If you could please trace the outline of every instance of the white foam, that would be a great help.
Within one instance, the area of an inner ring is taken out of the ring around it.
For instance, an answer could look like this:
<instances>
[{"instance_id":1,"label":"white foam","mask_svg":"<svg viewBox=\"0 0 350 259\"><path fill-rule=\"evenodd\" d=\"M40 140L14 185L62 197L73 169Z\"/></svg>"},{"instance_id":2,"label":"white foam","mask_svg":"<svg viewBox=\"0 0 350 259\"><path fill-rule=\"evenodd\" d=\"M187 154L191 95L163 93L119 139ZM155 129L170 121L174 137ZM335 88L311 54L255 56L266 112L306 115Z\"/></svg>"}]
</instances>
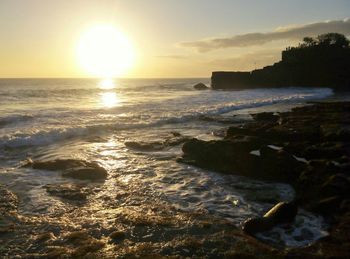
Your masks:
<instances>
[{"instance_id":1,"label":"white foam","mask_svg":"<svg viewBox=\"0 0 350 259\"><path fill-rule=\"evenodd\" d=\"M278 243L282 242L284 246L293 247L301 247L309 245L313 243L319 239L328 235L328 233L326 230L327 226L321 216L317 216L304 210L300 209L294 223L290 226L283 225L275 227L269 231L257 234L258 238L274 243Z\"/></svg>"}]
</instances>

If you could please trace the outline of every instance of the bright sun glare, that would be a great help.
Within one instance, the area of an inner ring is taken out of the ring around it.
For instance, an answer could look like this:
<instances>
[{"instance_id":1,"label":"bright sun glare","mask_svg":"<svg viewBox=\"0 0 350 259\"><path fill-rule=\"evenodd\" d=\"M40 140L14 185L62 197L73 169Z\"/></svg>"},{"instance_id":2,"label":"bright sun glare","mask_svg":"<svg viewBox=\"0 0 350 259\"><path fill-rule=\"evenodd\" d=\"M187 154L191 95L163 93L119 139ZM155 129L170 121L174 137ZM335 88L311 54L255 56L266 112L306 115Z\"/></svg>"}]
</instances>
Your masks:
<instances>
[{"instance_id":1,"label":"bright sun glare","mask_svg":"<svg viewBox=\"0 0 350 259\"><path fill-rule=\"evenodd\" d=\"M134 49L126 36L121 33L118 29L111 25L97 25L84 32L79 41L77 51L79 61L81 65L90 75L98 77L108 78L120 76L128 70L133 64L135 56Z\"/></svg>"}]
</instances>

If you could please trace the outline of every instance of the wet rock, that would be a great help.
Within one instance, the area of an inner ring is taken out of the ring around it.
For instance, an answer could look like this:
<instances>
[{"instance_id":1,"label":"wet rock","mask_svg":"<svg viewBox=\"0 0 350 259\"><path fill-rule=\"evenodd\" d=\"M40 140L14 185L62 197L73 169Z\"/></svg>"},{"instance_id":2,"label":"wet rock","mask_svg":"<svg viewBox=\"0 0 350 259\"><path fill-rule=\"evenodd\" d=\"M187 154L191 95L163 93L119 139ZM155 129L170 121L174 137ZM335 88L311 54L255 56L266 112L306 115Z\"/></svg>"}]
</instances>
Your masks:
<instances>
[{"instance_id":1,"label":"wet rock","mask_svg":"<svg viewBox=\"0 0 350 259\"><path fill-rule=\"evenodd\" d=\"M89 180L94 181L105 180L108 176L107 172L104 168L100 167L79 167L77 168L73 168L67 171L62 173L63 178L64 177L68 177L83 180Z\"/></svg>"},{"instance_id":2,"label":"wet rock","mask_svg":"<svg viewBox=\"0 0 350 259\"><path fill-rule=\"evenodd\" d=\"M76 184L78 185L68 184L49 184L45 186L46 191L50 194L64 199L76 201L85 201L87 197L91 192L86 187L86 185L82 185Z\"/></svg>"},{"instance_id":3,"label":"wet rock","mask_svg":"<svg viewBox=\"0 0 350 259\"><path fill-rule=\"evenodd\" d=\"M350 153L350 147L346 146L344 143L340 142L321 142L323 143L308 146L304 146L305 149L302 152L302 156L306 158L307 159L336 159L343 156L348 156Z\"/></svg>"},{"instance_id":4,"label":"wet rock","mask_svg":"<svg viewBox=\"0 0 350 259\"><path fill-rule=\"evenodd\" d=\"M181 136L177 136L171 137L165 140L163 143L164 146L169 147L176 146L181 144L191 139L190 137L179 135Z\"/></svg>"},{"instance_id":5,"label":"wet rock","mask_svg":"<svg viewBox=\"0 0 350 259\"><path fill-rule=\"evenodd\" d=\"M134 149L142 151L156 151L161 150L164 148L163 143L159 142L153 142L149 143L132 141L128 141L124 143L127 148Z\"/></svg>"},{"instance_id":6,"label":"wet rock","mask_svg":"<svg viewBox=\"0 0 350 259\"><path fill-rule=\"evenodd\" d=\"M17 211L18 201L17 196L13 193L0 184L0 215L2 215L10 213L14 213Z\"/></svg>"},{"instance_id":7,"label":"wet rock","mask_svg":"<svg viewBox=\"0 0 350 259\"><path fill-rule=\"evenodd\" d=\"M164 141L147 142L139 141L127 141L124 143L127 148L148 152L162 150L168 147L171 147L179 145L190 139L189 137L185 136L183 136L179 133L172 133L172 136L167 137Z\"/></svg>"},{"instance_id":8,"label":"wet rock","mask_svg":"<svg viewBox=\"0 0 350 259\"><path fill-rule=\"evenodd\" d=\"M18 221L17 214L18 200L16 195L7 189L2 185L0 183L0 235L6 233L13 232L15 225Z\"/></svg>"},{"instance_id":9,"label":"wet rock","mask_svg":"<svg viewBox=\"0 0 350 259\"><path fill-rule=\"evenodd\" d=\"M341 197L337 196L332 196L334 197L329 197L321 200L316 203L312 209L315 212L321 214L325 216L330 215L335 215L340 208L341 201L342 201Z\"/></svg>"},{"instance_id":10,"label":"wet rock","mask_svg":"<svg viewBox=\"0 0 350 259\"><path fill-rule=\"evenodd\" d=\"M72 251L70 253L72 258L84 258L85 255L92 253L94 253L102 249L105 245L105 243L94 238L90 236L87 232L83 231L75 231L77 232L72 232L66 235L64 239L62 241L62 245L65 247L72 247ZM91 257L96 259L96 256Z\"/></svg>"},{"instance_id":11,"label":"wet rock","mask_svg":"<svg viewBox=\"0 0 350 259\"><path fill-rule=\"evenodd\" d=\"M229 127L226 132L226 137L228 138L238 135L249 135L249 131L242 127L239 127L235 126L233 127Z\"/></svg>"},{"instance_id":12,"label":"wet rock","mask_svg":"<svg viewBox=\"0 0 350 259\"><path fill-rule=\"evenodd\" d=\"M52 240L56 238L54 234L51 232L44 232L46 233L42 233L38 235L37 236L35 240L35 241L40 243L47 242L50 240Z\"/></svg>"},{"instance_id":13,"label":"wet rock","mask_svg":"<svg viewBox=\"0 0 350 259\"><path fill-rule=\"evenodd\" d=\"M114 241L116 241L121 240L125 238L125 232L121 231L114 231L108 236Z\"/></svg>"},{"instance_id":14,"label":"wet rock","mask_svg":"<svg viewBox=\"0 0 350 259\"><path fill-rule=\"evenodd\" d=\"M220 115L200 115L198 118L199 120L207 122L211 122L224 124L228 124L232 125L233 124L237 124L238 122L237 118L233 117L224 116Z\"/></svg>"},{"instance_id":15,"label":"wet rock","mask_svg":"<svg viewBox=\"0 0 350 259\"><path fill-rule=\"evenodd\" d=\"M263 113L251 114L251 116L252 116L254 120L259 121L268 121L274 123L278 121L279 120L279 116L274 114L273 112L261 112Z\"/></svg>"},{"instance_id":16,"label":"wet rock","mask_svg":"<svg viewBox=\"0 0 350 259\"><path fill-rule=\"evenodd\" d=\"M264 216L260 218L256 218L248 219L243 225L243 231L251 235L261 232L269 230L275 226L281 224L290 224L294 222L298 209L296 202L280 202L268 211Z\"/></svg>"},{"instance_id":17,"label":"wet rock","mask_svg":"<svg viewBox=\"0 0 350 259\"><path fill-rule=\"evenodd\" d=\"M322 195L339 195L343 197L347 197L350 196L350 191L349 193L350 187L350 178L347 176L343 174L334 174L336 175L331 175L323 184L321 187Z\"/></svg>"},{"instance_id":18,"label":"wet rock","mask_svg":"<svg viewBox=\"0 0 350 259\"><path fill-rule=\"evenodd\" d=\"M237 174L253 177L260 179L276 180L280 180L284 181L292 179L299 171L300 167L305 166L301 162L297 161L292 155L282 150L274 150L266 146L262 146L262 142L259 138L249 137L238 138L237 136L234 138L222 140L204 141L196 139L192 139L184 144L182 149L184 154L180 162L188 163L212 170L216 170L224 173ZM251 155L251 150L260 150L260 156Z\"/></svg>"},{"instance_id":19,"label":"wet rock","mask_svg":"<svg viewBox=\"0 0 350 259\"><path fill-rule=\"evenodd\" d=\"M285 142L289 141L290 142L312 141L316 141L320 139L319 126L310 125L306 122L293 122L287 124L277 125L266 130L262 135L265 137L275 141Z\"/></svg>"},{"instance_id":20,"label":"wet rock","mask_svg":"<svg viewBox=\"0 0 350 259\"><path fill-rule=\"evenodd\" d=\"M205 90L210 88L206 86L206 85L202 83L198 83L194 85L193 88L197 90Z\"/></svg>"},{"instance_id":21,"label":"wet rock","mask_svg":"<svg viewBox=\"0 0 350 259\"><path fill-rule=\"evenodd\" d=\"M321 132L323 139L330 141L349 141L350 139L350 132L349 128L345 127L342 125L338 123L334 124L326 124L321 126Z\"/></svg>"},{"instance_id":22,"label":"wet rock","mask_svg":"<svg viewBox=\"0 0 350 259\"><path fill-rule=\"evenodd\" d=\"M82 160L70 159L56 159L58 160L42 161L33 161L29 162L26 166L30 166L34 169L46 170L57 171L63 171L62 176L67 177L84 180L91 180L93 181L106 179L108 175L106 170L97 163L95 162L90 162Z\"/></svg>"}]
</instances>

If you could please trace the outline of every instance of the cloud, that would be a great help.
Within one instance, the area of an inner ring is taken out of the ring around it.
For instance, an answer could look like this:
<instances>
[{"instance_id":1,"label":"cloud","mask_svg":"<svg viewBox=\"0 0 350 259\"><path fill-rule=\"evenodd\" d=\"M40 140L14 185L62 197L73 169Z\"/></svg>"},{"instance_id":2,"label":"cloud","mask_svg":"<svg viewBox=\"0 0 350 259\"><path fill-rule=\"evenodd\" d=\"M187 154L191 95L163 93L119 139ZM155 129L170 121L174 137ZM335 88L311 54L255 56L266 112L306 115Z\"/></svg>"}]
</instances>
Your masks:
<instances>
[{"instance_id":1,"label":"cloud","mask_svg":"<svg viewBox=\"0 0 350 259\"><path fill-rule=\"evenodd\" d=\"M208 62L209 66L216 70L227 70L225 69L234 70L249 71L253 69L262 67L268 65L270 65L280 60L280 49L270 49L272 50L267 50L249 53L242 55L234 57L215 59Z\"/></svg>"},{"instance_id":2,"label":"cloud","mask_svg":"<svg viewBox=\"0 0 350 259\"><path fill-rule=\"evenodd\" d=\"M207 39L190 42L185 42L178 44L182 47L194 49L199 52L206 52L218 49L236 47L243 47L254 46L268 43L273 41L289 39L290 40L300 40L306 36L314 36L325 33L332 32L336 32L348 35L350 34L350 20L348 17L347 19L313 23L297 26L281 27L271 32L263 33L258 32L254 33L243 34L225 38L219 38Z\"/></svg>"},{"instance_id":3,"label":"cloud","mask_svg":"<svg viewBox=\"0 0 350 259\"><path fill-rule=\"evenodd\" d=\"M159 58L172 59L185 59L189 58L187 56L179 55L160 55L155 57Z\"/></svg>"}]
</instances>

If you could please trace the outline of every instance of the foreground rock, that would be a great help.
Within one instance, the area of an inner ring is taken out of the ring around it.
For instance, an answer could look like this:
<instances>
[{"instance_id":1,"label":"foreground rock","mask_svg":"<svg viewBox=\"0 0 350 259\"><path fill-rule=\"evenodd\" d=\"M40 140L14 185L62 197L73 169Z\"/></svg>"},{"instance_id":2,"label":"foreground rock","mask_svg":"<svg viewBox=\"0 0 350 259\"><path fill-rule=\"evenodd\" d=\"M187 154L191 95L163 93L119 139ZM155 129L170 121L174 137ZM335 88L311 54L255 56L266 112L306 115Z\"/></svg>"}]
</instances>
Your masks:
<instances>
[{"instance_id":1,"label":"foreground rock","mask_svg":"<svg viewBox=\"0 0 350 259\"><path fill-rule=\"evenodd\" d=\"M206 85L202 83L198 83L193 86L193 88L197 90L206 90L210 88L206 86Z\"/></svg>"},{"instance_id":2,"label":"foreground rock","mask_svg":"<svg viewBox=\"0 0 350 259\"><path fill-rule=\"evenodd\" d=\"M342 255L350 252L350 238L348 234L350 230L350 115L350 102L331 102L327 103L315 103L311 105L292 109L292 111L276 114L268 113L256 114L252 116L254 121L248 122L241 126L231 127L227 130L225 137L221 140L205 141L194 139L187 141L183 146L183 155L178 161L229 174L237 174L260 179L286 182L292 185L296 191L296 198L301 207L323 215L330 224L330 236L325 240L321 240L311 247L305 250L306 254L316 254L326 247L337 250L341 247ZM267 218L263 217L246 223L246 232L253 233L262 229L269 228L273 225Z\"/></svg>"},{"instance_id":3,"label":"foreground rock","mask_svg":"<svg viewBox=\"0 0 350 259\"><path fill-rule=\"evenodd\" d=\"M280 202L268 211L263 217L259 218L255 218L249 219L244 223L243 227L243 231L249 234L253 235L260 232L267 231L276 226L280 224L290 224L294 222L298 209L295 202Z\"/></svg>"},{"instance_id":4,"label":"foreground rock","mask_svg":"<svg viewBox=\"0 0 350 259\"><path fill-rule=\"evenodd\" d=\"M0 235L5 234L12 231L13 227L14 228L17 221L17 213L18 201L17 196L2 185L0 183Z\"/></svg>"},{"instance_id":5,"label":"foreground rock","mask_svg":"<svg viewBox=\"0 0 350 259\"><path fill-rule=\"evenodd\" d=\"M185 143L182 149L184 153L183 157L179 161L200 166L207 169L219 171L225 173L237 174L255 178L269 180L288 181L294 179L296 173L302 168L303 164L287 152L280 150L275 150L267 146L263 139L252 137L246 137L242 138L220 140L205 141L193 139ZM257 150L260 152L253 153Z\"/></svg>"},{"instance_id":6,"label":"foreground rock","mask_svg":"<svg viewBox=\"0 0 350 259\"><path fill-rule=\"evenodd\" d=\"M126 147L131 149L148 152L157 151L158 151L175 146L179 145L189 140L190 138L186 136L184 136L177 132L173 132L172 131L171 136L167 137L164 141L155 141L151 142L135 141L127 141L124 143Z\"/></svg>"},{"instance_id":7,"label":"foreground rock","mask_svg":"<svg viewBox=\"0 0 350 259\"><path fill-rule=\"evenodd\" d=\"M70 159L56 159L58 160L42 161L31 161L25 166L30 166L34 169L46 170L55 171L62 171L62 177L68 177L83 180L89 180L94 181L103 180L107 178L107 171L96 162L90 162L82 160Z\"/></svg>"},{"instance_id":8,"label":"foreground rock","mask_svg":"<svg viewBox=\"0 0 350 259\"><path fill-rule=\"evenodd\" d=\"M86 185L80 184L75 185L71 184L49 184L45 186L46 191L50 194L67 200L76 201L86 201L88 195L91 194L91 189L90 191L87 187L86 189Z\"/></svg>"}]
</instances>

